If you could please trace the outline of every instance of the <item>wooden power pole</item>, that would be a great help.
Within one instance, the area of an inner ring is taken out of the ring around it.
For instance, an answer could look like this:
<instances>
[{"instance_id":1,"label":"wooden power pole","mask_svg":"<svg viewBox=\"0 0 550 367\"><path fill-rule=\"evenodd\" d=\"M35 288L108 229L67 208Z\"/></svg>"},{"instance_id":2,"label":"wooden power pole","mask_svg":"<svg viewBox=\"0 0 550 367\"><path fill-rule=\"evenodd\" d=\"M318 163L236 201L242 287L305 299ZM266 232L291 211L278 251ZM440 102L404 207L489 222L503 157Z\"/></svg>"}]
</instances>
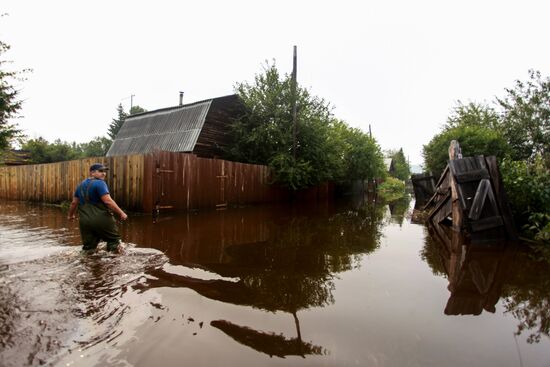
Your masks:
<instances>
[{"instance_id":1,"label":"wooden power pole","mask_svg":"<svg viewBox=\"0 0 550 367\"><path fill-rule=\"evenodd\" d=\"M294 46L293 51L293 60L292 83L292 109L293 131L293 157L296 161L296 153L297 119L297 46Z\"/></svg>"}]
</instances>

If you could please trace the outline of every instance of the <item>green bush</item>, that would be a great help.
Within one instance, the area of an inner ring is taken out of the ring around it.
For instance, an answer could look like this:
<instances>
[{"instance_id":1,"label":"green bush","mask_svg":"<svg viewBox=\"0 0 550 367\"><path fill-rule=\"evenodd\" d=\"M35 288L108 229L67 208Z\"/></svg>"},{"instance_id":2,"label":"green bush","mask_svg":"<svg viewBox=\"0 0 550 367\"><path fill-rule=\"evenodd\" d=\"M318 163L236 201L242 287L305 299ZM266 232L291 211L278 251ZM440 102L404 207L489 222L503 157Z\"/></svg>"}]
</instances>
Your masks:
<instances>
[{"instance_id":1,"label":"green bush","mask_svg":"<svg viewBox=\"0 0 550 367\"><path fill-rule=\"evenodd\" d=\"M470 126L462 125L445 130L432 138L430 142L423 147L423 155L427 169L438 174L442 172L447 164L449 144L453 140L457 140L459 143L464 156L471 157L478 155L484 155L488 156L493 155L500 159L506 156L509 150L506 141L499 132L489 127L481 126Z\"/></svg>"},{"instance_id":2,"label":"green bush","mask_svg":"<svg viewBox=\"0 0 550 367\"><path fill-rule=\"evenodd\" d=\"M532 164L525 161L514 161L506 159L501 162L500 167L502 177L506 192L514 217L517 226L522 230L524 234L534 239L547 242L550 242L550 174L542 159L539 156Z\"/></svg>"},{"instance_id":3,"label":"green bush","mask_svg":"<svg viewBox=\"0 0 550 367\"><path fill-rule=\"evenodd\" d=\"M383 198L388 201L392 201L402 197L405 195L405 182L391 176L386 178L384 182L378 186L378 194Z\"/></svg>"}]
</instances>

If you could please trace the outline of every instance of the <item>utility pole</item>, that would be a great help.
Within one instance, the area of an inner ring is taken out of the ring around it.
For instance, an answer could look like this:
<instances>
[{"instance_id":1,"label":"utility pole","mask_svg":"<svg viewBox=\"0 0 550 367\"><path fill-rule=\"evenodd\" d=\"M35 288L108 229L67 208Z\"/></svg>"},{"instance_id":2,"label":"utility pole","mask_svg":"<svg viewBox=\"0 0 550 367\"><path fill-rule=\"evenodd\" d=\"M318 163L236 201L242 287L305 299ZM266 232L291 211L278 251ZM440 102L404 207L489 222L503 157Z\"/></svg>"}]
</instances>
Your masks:
<instances>
[{"instance_id":1,"label":"utility pole","mask_svg":"<svg viewBox=\"0 0 550 367\"><path fill-rule=\"evenodd\" d=\"M293 60L292 83L291 87L292 89L292 108L293 130L293 157L296 162L296 150L297 120L297 46L293 46Z\"/></svg>"},{"instance_id":2,"label":"utility pole","mask_svg":"<svg viewBox=\"0 0 550 367\"><path fill-rule=\"evenodd\" d=\"M121 99L121 101L124 101L128 99L129 97L130 99L130 110L128 111L129 115L131 110L132 110L133 104L133 97L136 97L134 96L136 95L132 94L128 97L124 97L126 98Z\"/></svg>"},{"instance_id":3,"label":"utility pole","mask_svg":"<svg viewBox=\"0 0 550 367\"><path fill-rule=\"evenodd\" d=\"M369 137L372 138L371 125L370 123L369 126Z\"/></svg>"},{"instance_id":4,"label":"utility pole","mask_svg":"<svg viewBox=\"0 0 550 367\"><path fill-rule=\"evenodd\" d=\"M129 112L130 114L133 106L133 97L136 95L131 94L130 99L130 108Z\"/></svg>"}]
</instances>

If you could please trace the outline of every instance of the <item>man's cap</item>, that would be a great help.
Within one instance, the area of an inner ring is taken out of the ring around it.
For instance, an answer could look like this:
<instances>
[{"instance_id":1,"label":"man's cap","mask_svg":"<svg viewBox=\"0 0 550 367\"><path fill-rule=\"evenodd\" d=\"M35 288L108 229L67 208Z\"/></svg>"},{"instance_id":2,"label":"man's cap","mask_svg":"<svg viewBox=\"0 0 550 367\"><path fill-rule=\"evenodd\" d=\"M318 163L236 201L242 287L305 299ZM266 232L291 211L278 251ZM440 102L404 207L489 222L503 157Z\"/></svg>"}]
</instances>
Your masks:
<instances>
[{"instance_id":1,"label":"man's cap","mask_svg":"<svg viewBox=\"0 0 550 367\"><path fill-rule=\"evenodd\" d=\"M95 163L90 166L90 173L91 171L100 170L108 170L109 168L105 166L104 165L99 163Z\"/></svg>"}]
</instances>

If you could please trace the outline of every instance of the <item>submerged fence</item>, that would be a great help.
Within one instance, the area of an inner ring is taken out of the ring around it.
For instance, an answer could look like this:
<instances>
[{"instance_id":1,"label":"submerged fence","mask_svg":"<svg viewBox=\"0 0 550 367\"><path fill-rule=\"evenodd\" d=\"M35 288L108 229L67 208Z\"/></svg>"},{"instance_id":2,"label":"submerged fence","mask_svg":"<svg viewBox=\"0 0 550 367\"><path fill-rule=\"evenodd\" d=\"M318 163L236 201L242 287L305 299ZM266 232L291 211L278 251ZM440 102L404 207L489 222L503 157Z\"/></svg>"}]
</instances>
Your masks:
<instances>
[{"instance_id":1,"label":"submerged fence","mask_svg":"<svg viewBox=\"0 0 550 367\"><path fill-rule=\"evenodd\" d=\"M74 191L79 182L88 176L88 170L91 164L98 162L106 165L110 168L106 178L111 194L120 205L130 210L149 212L156 208L193 209L212 207L221 207L234 204L247 204L286 200L289 196L289 191L270 185L270 169L265 166L233 162L217 159L201 158L191 154L157 151L150 154L93 158L47 164L4 167L0 167L0 198L4 199L56 203L72 199ZM314 197L328 195L328 184L306 191L303 196Z\"/></svg>"}]
</instances>

